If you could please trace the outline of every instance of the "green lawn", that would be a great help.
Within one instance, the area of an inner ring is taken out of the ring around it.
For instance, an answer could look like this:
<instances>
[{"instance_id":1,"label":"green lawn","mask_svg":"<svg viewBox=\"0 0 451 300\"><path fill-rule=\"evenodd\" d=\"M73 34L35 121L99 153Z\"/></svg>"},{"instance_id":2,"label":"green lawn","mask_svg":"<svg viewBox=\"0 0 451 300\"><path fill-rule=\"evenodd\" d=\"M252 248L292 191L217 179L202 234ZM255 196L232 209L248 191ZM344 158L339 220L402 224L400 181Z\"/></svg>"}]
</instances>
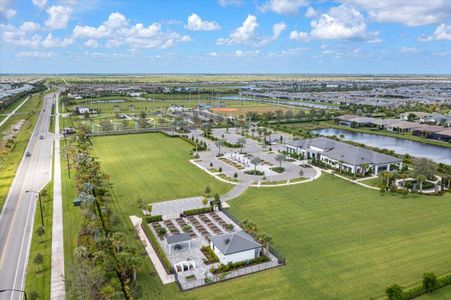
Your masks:
<instances>
[{"instance_id":1,"label":"green lawn","mask_svg":"<svg viewBox=\"0 0 451 300\"><path fill-rule=\"evenodd\" d=\"M99 137L92 139L96 155L100 158L103 171L110 176L113 184L113 195L119 212L138 213L135 208L136 200L140 197L146 202L155 202L202 195L208 184L214 193L224 194L230 189L232 185L223 184L187 161L190 159L189 153L193 146L178 138L169 138L161 134L152 133L150 134Z\"/></svg>"},{"instance_id":2,"label":"green lawn","mask_svg":"<svg viewBox=\"0 0 451 300\"><path fill-rule=\"evenodd\" d=\"M339 178L324 174L321 178L311 183L275 188L252 188L239 198L230 202L232 212L243 220L247 218L257 223L258 227L272 236L276 248L287 257L287 266L183 293L179 292L175 284L163 285L146 256L138 276L138 282L146 299L211 299L213 294L216 299L366 299L383 297L385 288L394 283L406 286L418 284L423 272L432 271L439 275L450 272L451 258L451 218L450 193L442 197L433 197L414 195L406 198L398 195L384 194L350 183ZM187 162L190 146L179 139L171 139L159 134L136 135L101 137L93 139L95 152L102 162L102 169L111 176L113 184L113 200L110 207L120 218L120 229L125 231L132 246L142 248L128 218L129 214L139 214L134 204L138 196L152 202L196 195L202 192L206 184L210 183L213 190L223 194L228 187L218 183ZM77 217L78 208L73 208L69 202L76 195L66 173L63 171L63 189L65 200L65 243L66 261L76 243L76 235L80 227Z\"/></svg>"},{"instance_id":3,"label":"green lawn","mask_svg":"<svg viewBox=\"0 0 451 300\"><path fill-rule=\"evenodd\" d=\"M417 300L451 300L451 286L447 286L447 287L442 288L433 292L433 293L419 297L418 296Z\"/></svg>"},{"instance_id":4,"label":"green lawn","mask_svg":"<svg viewBox=\"0 0 451 300\"><path fill-rule=\"evenodd\" d=\"M25 289L28 293L37 292L39 296L39 299L50 299L51 269L51 255L52 233L53 201L53 182L51 182L42 190L47 192L47 196L41 196L42 206L43 206L44 228L45 232L43 236L39 237L36 231L41 224L41 220L39 202L37 204L33 229L33 233L28 265L27 269ZM38 266L32 262L38 253L43 256L43 265Z\"/></svg>"}]
</instances>

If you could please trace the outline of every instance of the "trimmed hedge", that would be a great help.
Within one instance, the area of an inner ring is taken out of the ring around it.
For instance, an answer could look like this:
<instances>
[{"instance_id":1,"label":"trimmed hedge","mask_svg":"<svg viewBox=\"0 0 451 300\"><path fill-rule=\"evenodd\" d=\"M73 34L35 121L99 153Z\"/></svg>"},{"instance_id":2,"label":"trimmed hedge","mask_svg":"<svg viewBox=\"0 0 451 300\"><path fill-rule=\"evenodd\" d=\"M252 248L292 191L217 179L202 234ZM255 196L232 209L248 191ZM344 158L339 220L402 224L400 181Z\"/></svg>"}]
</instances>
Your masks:
<instances>
[{"instance_id":1,"label":"trimmed hedge","mask_svg":"<svg viewBox=\"0 0 451 300\"><path fill-rule=\"evenodd\" d=\"M204 207L206 208L201 208L189 210L184 211L182 214L184 216L188 216L200 214L212 212L212 207Z\"/></svg>"},{"instance_id":2,"label":"trimmed hedge","mask_svg":"<svg viewBox=\"0 0 451 300\"><path fill-rule=\"evenodd\" d=\"M219 262L219 258L218 257L210 247L211 246L207 245L200 248L201 252L203 253L206 258L206 259L203 260L206 265L214 263Z\"/></svg>"},{"instance_id":3,"label":"trimmed hedge","mask_svg":"<svg viewBox=\"0 0 451 300\"><path fill-rule=\"evenodd\" d=\"M155 251L157 255L162 263L165 270L167 274L171 274L173 273L172 266L163 250L160 246L153 233L150 229L146 224L141 223L141 227L146 235L152 247Z\"/></svg>"},{"instance_id":4,"label":"trimmed hedge","mask_svg":"<svg viewBox=\"0 0 451 300\"><path fill-rule=\"evenodd\" d=\"M422 284L417 286L403 290L400 295L397 296L399 297L388 297L389 300L408 300L416 298L420 296L428 293L428 291L424 289L423 285ZM431 290L436 290L451 284L451 274L449 274L437 278L437 282L436 286Z\"/></svg>"},{"instance_id":5,"label":"trimmed hedge","mask_svg":"<svg viewBox=\"0 0 451 300\"><path fill-rule=\"evenodd\" d=\"M155 215L153 216L149 216L145 217L147 223L158 222L163 220L162 217L162 215Z\"/></svg>"},{"instance_id":6,"label":"trimmed hedge","mask_svg":"<svg viewBox=\"0 0 451 300\"><path fill-rule=\"evenodd\" d=\"M213 267L210 268L210 272L213 274L217 274L231 271L235 270L249 266L258 264L270 261L270 259L266 256L259 256L259 257L249 260L240 262L232 263L227 264L229 265L220 264L217 268Z\"/></svg>"}]
</instances>

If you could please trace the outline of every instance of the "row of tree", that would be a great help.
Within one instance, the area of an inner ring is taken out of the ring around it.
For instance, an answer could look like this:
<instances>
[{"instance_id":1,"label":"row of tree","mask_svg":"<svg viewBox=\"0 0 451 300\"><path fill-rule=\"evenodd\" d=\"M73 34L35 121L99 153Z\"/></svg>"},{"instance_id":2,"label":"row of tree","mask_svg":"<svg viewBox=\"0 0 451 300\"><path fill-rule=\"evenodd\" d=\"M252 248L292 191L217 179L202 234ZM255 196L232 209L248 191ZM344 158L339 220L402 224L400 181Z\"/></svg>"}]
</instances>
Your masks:
<instances>
[{"instance_id":1,"label":"row of tree","mask_svg":"<svg viewBox=\"0 0 451 300\"><path fill-rule=\"evenodd\" d=\"M92 149L84 129L80 128L70 144L69 152L74 174L74 182L81 202L82 218L82 227L78 236L78 246L74 249L72 262L69 266L68 276L65 280L69 298L74 299L133 299L134 287L136 280L136 274L142 264L136 249L128 246L126 237L123 232L115 230L118 220L109 207L111 185L108 176L101 171L100 163L92 155Z\"/></svg>"}]
</instances>

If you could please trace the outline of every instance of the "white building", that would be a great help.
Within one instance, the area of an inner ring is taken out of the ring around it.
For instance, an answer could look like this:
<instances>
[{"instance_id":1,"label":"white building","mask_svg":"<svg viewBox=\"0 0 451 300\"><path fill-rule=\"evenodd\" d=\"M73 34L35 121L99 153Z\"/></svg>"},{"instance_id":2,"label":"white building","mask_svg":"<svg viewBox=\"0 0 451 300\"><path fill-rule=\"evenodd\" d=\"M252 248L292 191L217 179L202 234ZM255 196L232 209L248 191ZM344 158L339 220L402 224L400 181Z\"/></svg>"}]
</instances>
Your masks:
<instances>
[{"instance_id":1,"label":"white building","mask_svg":"<svg viewBox=\"0 0 451 300\"><path fill-rule=\"evenodd\" d=\"M355 174L363 174L367 172L377 175L379 172L388 171L402 168L402 160L398 158L377 152L330 139L323 137L296 141L291 142L286 145L287 153L293 153L302 154L305 159L316 159L334 168Z\"/></svg>"},{"instance_id":2,"label":"white building","mask_svg":"<svg viewBox=\"0 0 451 300\"><path fill-rule=\"evenodd\" d=\"M224 234L210 237L210 246L217 256L222 264L234 263L253 259L259 257L262 249L262 246L253 239L253 237L243 231L237 232Z\"/></svg>"}]
</instances>

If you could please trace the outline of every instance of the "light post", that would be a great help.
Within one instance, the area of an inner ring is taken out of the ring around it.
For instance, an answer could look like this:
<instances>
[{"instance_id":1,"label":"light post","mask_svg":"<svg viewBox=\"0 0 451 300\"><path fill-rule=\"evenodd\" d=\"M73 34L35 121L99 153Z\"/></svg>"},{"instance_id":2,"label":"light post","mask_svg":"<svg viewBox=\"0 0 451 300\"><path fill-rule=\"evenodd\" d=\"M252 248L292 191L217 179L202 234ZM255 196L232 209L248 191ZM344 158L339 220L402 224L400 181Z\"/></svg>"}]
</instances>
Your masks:
<instances>
[{"instance_id":1,"label":"light post","mask_svg":"<svg viewBox=\"0 0 451 300\"><path fill-rule=\"evenodd\" d=\"M24 295L24 299L27 300L27 295L25 290L11 289L1 289L0 292L1 293L8 291L19 292L23 293Z\"/></svg>"},{"instance_id":2,"label":"light post","mask_svg":"<svg viewBox=\"0 0 451 300\"><path fill-rule=\"evenodd\" d=\"M37 191L27 190L26 193L32 192L33 193L37 193L38 195L39 204L40 210L41 221L41 225L44 226L44 219L43 214L42 203L40 195L40 192Z\"/></svg>"}]
</instances>

